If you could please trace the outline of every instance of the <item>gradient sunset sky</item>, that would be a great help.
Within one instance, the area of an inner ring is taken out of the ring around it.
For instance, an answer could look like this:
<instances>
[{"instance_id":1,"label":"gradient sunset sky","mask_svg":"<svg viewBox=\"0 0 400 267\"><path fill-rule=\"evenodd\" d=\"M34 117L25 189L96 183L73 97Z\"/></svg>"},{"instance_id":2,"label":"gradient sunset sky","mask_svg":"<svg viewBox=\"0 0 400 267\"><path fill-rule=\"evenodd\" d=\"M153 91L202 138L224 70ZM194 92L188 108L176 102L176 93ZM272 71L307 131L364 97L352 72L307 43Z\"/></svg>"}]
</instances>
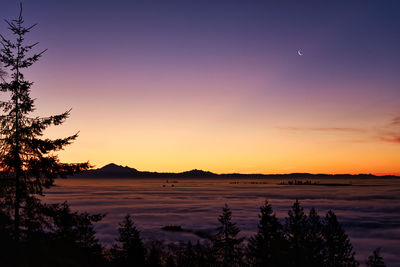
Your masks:
<instances>
[{"instance_id":1,"label":"gradient sunset sky","mask_svg":"<svg viewBox=\"0 0 400 267\"><path fill-rule=\"evenodd\" d=\"M80 132L79 139L59 155L66 162L88 161L99 167L111 162L143 170L162 171L183 171L195 168L216 172L271 173L309 172L314 173L355 173L400 174L400 1L200 1L44 0L24 0L25 22L39 24L29 35L29 41L40 41L39 47L48 50L42 59L27 72L27 78L35 82L31 94L36 99L37 115L51 115L72 108L72 115L64 125L48 130L48 137L58 137ZM0 18L11 19L18 15L19 0L0 0ZM5 24L1 23L0 33L10 37Z\"/></svg>"}]
</instances>

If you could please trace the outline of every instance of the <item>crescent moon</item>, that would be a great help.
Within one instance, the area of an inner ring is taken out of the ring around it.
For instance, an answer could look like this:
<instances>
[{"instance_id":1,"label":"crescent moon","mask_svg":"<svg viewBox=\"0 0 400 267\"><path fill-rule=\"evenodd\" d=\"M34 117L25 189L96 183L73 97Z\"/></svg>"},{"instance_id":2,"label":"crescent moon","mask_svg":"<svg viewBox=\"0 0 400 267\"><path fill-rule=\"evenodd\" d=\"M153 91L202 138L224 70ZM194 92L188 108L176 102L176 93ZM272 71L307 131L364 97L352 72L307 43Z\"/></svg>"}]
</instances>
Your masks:
<instances>
[{"instance_id":1,"label":"crescent moon","mask_svg":"<svg viewBox=\"0 0 400 267\"><path fill-rule=\"evenodd\" d=\"M303 54L300 49L299 51L298 49L297 54L300 56L304 55Z\"/></svg>"}]
</instances>

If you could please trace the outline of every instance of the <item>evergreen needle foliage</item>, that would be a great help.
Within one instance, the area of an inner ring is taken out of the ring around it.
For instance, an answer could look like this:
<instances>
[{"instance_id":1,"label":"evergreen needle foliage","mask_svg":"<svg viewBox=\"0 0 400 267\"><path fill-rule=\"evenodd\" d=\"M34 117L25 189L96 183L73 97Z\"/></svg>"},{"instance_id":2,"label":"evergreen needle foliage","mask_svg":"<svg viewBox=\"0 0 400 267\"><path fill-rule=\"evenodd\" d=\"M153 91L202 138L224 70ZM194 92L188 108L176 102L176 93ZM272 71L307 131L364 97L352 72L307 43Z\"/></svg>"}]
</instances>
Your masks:
<instances>
[{"instance_id":1,"label":"evergreen needle foliage","mask_svg":"<svg viewBox=\"0 0 400 267\"><path fill-rule=\"evenodd\" d=\"M336 216L334 212L330 210L326 215L323 221L323 229L322 234L325 241L325 250L323 251L325 260L324 266L343 266L350 267L359 265L356 261L354 257L355 253L348 237L344 230L338 221Z\"/></svg>"},{"instance_id":2,"label":"evergreen needle foliage","mask_svg":"<svg viewBox=\"0 0 400 267\"><path fill-rule=\"evenodd\" d=\"M120 223L118 228L119 236L116 240L118 242L113 247L111 251L112 255L118 266L135 266L140 267L145 266L145 258L146 250L140 236L140 231L136 227L130 215L126 215L122 223Z\"/></svg>"},{"instance_id":3,"label":"evergreen needle foliage","mask_svg":"<svg viewBox=\"0 0 400 267\"><path fill-rule=\"evenodd\" d=\"M58 115L46 117L31 116L35 109L34 100L29 96L33 82L26 80L23 72L40 59L45 50L38 53L31 52L38 43L30 44L25 44L25 37L36 25L25 26L22 14L22 4L21 10L17 19L6 22L14 38L8 39L0 34L0 62L10 73L9 80L4 79L0 85L0 90L11 98L7 101L1 101L0 108L4 111L0 118L0 167L1 175L0 194L2 206L7 209L9 213L13 213L14 229L14 239L19 241L21 232L28 226L22 224L27 213L28 202L35 202L36 197L43 194L43 189L52 186L56 177L69 175L89 168L89 163L81 163L73 164L60 162L55 152L61 150L77 138L78 134L53 140L43 137L44 130L53 125L60 125L70 116L70 110Z\"/></svg>"},{"instance_id":4,"label":"evergreen needle foliage","mask_svg":"<svg viewBox=\"0 0 400 267\"><path fill-rule=\"evenodd\" d=\"M283 266L287 255L285 255L286 242L281 224L273 212L272 206L271 206L266 199L264 206L260 207L258 230L256 234L249 239L247 250L247 261L250 266L268 267L269 266Z\"/></svg>"},{"instance_id":5,"label":"evergreen needle foliage","mask_svg":"<svg viewBox=\"0 0 400 267\"><path fill-rule=\"evenodd\" d=\"M284 224L285 231L285 235L289 245L288 249L289 255L290 266L299 266L297 265L306 266L307 264L306 251L305 251L307 239L307 227L308 229L307 217L303 209L300 205L297 199L292 208L288 213L288 216L285 220L285 226Z\"/></svg>"},{"instance_id":6,"label":"evergreen needle foliage","mask_svg":"<svg viewBox=\"0 0 400 267\"><path fill-rule=\"evenodd\" d=\"M386 267L386 265L384 262L383 258L380 254L380 248L377 248L377 249L373 251L373 255L369 256L367 261L366 262L366 266L369 267Z\"/></svg>"},{"instance_id":7,"label":"evergreen needle foliage","mask_svg":"<svg viewBox=\"0 0 400 267\"><path fill-rule=\"evenodd\" d=\"M241 245L244 239L237 237L240 231L240 230L232 220L232 213L230 209L226 203L223 208L222 213L218 219L220 224L217 229L217 233L212 240L214 252L218 262L223 266L241 266L242 262L242 256Z\"/></svg>"},{"instance_id":8,"label":"evergreen needle foliage","mask_svg":"<svg viewBox=\"0 0 400 267\"><path fill-rule=\"evenodd\" d=\"M4 82L5 80L5 78L7 74L1 67L1 64L0 66L0 82Z\"/></svg>"}]
</instances>

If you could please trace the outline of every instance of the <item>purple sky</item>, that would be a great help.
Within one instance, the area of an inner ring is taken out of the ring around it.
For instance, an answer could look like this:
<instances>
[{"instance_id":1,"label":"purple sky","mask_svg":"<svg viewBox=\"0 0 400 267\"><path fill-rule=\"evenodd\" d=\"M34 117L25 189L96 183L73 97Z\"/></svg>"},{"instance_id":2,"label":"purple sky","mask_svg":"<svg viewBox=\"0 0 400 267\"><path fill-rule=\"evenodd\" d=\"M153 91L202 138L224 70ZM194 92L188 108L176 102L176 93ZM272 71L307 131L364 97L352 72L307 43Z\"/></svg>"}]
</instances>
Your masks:
<instances>
[{"instance_id":1,"label":"purple sky","mask_svg":"<svg viewBox=\"0 0 400 267\"><path fill-rule=\"evenodd\" d=\"M142 169L170 171L200 168L220 172L234 171L279 173L299 171L322 172L346 172L399 173L400 131L400 15L400 3L396 1L319 1L187 1L63 1L25 0L24 13L27 23L40 23L27 39L41 42L40 47L49 49L41 61L30 69L27 77L36 83L31 93L37 98L37 114L42 115L58 113L72 107L73 111L70 121L60 128L49 130L49 136L71 134L80 129L80 139L60 156L67 161L90 161L97 166L114 162ZM18 15L18 0L2 0L0 17L10 19ZM6 24L0 24L0 33L7 35Z\"/></svg>"}]
</instances>

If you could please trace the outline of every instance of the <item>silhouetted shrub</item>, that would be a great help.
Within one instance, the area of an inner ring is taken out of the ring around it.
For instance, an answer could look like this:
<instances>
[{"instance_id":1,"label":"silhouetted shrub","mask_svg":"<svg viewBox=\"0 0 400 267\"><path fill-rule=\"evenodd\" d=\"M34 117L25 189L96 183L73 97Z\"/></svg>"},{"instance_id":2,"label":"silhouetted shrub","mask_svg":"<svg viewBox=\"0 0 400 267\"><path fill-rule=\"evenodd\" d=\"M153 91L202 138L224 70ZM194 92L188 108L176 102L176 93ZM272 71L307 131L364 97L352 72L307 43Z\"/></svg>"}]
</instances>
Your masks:
<instances>
[{"instance_id":1,"label":"silhouetted shrub","mask_svg":"<svg viewBox=\"0 0 400 267\"><path fill-rule=\"evenodd\" d=\"M373 251L373 255L369 256L367 261L366 262L366 266L369 267L386 267L382 256L380 256L380 248L377 248L377 249Z\"/></svg>"}]
</instances>

